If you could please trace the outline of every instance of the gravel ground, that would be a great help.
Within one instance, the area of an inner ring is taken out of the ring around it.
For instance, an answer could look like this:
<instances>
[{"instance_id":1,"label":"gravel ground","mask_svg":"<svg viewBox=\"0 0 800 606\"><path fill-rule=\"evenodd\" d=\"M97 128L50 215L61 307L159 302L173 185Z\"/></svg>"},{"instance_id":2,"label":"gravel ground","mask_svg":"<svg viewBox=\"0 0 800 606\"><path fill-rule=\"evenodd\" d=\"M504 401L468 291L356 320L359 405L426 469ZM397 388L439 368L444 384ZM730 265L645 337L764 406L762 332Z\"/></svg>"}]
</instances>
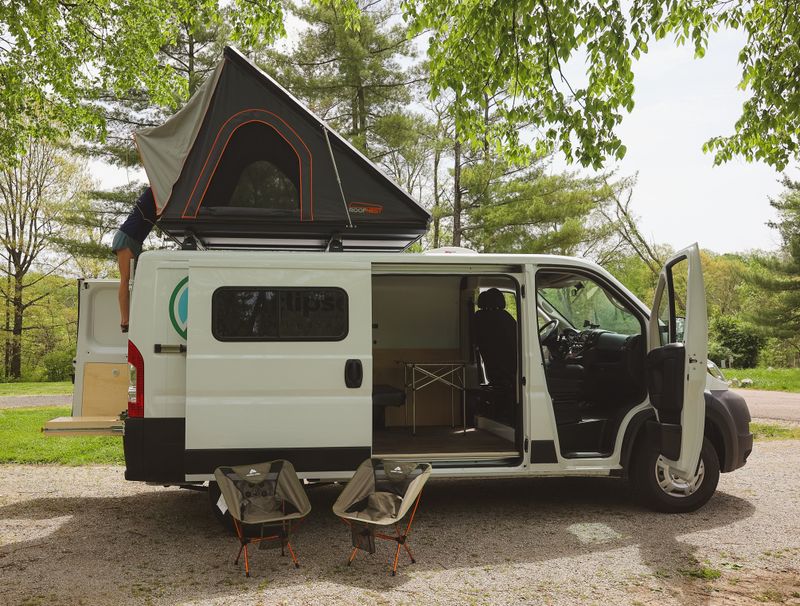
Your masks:
<instances>
[{"instance_id":1,"label":"gravel ground","mask_svg":"<svg viewBox=\"0 0 800 606\"><path fill-rule=\"evenodd\" d=\"M616 479L432 480L425 491L410 542L418 563L402 561L397 578L389 576L390 545L381 543L375 556L359 555L351 568L344 565L350 550L348 531L330 512L340 487L322 486L309 489L313 510L294 542L302 567L297 571L275 550L252 552L250 579L233 562L238 543L213 518L203 493L124 482L120 467L0 466L0 604L371 604L723 604L800 603L800 441L758 443L746 468L722 477L717 495L699 512L683 515L654 514L631 504L625 483Z\"/></svg>"}]
</instances>

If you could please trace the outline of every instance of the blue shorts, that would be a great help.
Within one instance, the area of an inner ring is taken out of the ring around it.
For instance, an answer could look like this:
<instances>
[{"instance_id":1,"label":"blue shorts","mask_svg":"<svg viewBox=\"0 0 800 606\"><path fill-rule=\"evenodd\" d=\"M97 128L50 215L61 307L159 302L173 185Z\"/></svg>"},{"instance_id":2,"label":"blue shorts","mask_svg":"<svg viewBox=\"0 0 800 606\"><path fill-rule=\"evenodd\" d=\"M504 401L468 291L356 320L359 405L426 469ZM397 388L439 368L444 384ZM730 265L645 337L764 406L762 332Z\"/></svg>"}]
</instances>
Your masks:
<instances>
[{"instance_id":1,"label":"blue shorts","mask_svg":"<svg viewBox=\"0 0 800 606\"><path fill-rule=\"evenodd\" d=\"M116 252L123 249L130 249L136 259L142 253L142 243L138 242L123 231L117 230L114 236L112 244L112 252Z\"/></svg>"}]
</instances>

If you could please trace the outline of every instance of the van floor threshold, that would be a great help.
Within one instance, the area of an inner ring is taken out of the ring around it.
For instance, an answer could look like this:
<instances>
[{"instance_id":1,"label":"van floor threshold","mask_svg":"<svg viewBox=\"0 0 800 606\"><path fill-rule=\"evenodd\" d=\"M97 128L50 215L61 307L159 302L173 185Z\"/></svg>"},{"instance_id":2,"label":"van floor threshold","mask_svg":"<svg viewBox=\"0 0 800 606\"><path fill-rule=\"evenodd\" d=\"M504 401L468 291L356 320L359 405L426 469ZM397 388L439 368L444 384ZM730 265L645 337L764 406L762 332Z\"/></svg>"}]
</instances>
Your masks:
<instances>
[{"instance_id":1,"label":"van floor threshold","mask_svg":"<svg viewBox=\"0 0 800 606\"><path fill-rule=\"evenodd\" d=\"M516 458L520 456L520 453L516 451L492 452L463 452L441 453L401 453L381 452L373 451L373 457L381 459L400 460L409 460L430 462L445 461L491 461Z\"/></svg>"},{"instance_id":2,"label":"van floor threshold","mask_svg":"<svg viewBox=\"0 0 800 606\"><path fill-rule=\"evenodd\" d=\"M488 431L469 427L465 433L461 428L437 427L418 427L415 436L408 427L389 428L385 430L377 430L373 432L373 456L394 457L400 458L407 456L435 460L458 459L466 458L473 459L494 459L514 457L519 455L513 443Z\"/></svg>"}]
</instances>

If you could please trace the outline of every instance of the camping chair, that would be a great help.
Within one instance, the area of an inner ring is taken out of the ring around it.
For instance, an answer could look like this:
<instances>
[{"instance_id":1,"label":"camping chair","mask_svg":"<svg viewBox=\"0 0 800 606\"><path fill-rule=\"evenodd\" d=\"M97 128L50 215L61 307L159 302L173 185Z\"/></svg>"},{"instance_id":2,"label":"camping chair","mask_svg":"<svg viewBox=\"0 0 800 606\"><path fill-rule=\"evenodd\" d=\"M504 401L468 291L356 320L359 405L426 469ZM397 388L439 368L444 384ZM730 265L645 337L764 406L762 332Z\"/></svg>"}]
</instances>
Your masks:
<instances>
[{"instance_id":1,"label":"camping chair","mask_svg":"<svg viewBox=\"0 0 800 606\"><path fill-rule=\"evenodd\" d=\"M359 549L375 554L375 538L397 542L391 574L395 576L401 547L405 549L412 563L416 562L406 541L420 500L422 490L431 473L432 467L427 463L367 459L359 467L333 506L333 512L351 527L353 550L348 561L348 566L352 564ZM395 536L378 532L377 527L395 525ZM411 509L411 514L405 529L401 534L399 523Z\"/></svg>"},{"instance_id":2,"label":"camping chair","mask_svg":"<svg viewBox=\"0 0 800 606\"><path fill-rule=\"evenodd\" d=\"M214 474L232 519L241 545L235 561L237 565L243 550L246 576L249 576L248 543L256 544L265 541L280 541L282 556L286 546L296 567L300 566L290 542L293 521L299 521L311 511L311 505L291 463L283 459L258 464L217 468ZM260 525L260 535L256 537L247 536L246 525ZM266 548L266 544L261 544L260 549Z\"/></svg>"}]
</instances>

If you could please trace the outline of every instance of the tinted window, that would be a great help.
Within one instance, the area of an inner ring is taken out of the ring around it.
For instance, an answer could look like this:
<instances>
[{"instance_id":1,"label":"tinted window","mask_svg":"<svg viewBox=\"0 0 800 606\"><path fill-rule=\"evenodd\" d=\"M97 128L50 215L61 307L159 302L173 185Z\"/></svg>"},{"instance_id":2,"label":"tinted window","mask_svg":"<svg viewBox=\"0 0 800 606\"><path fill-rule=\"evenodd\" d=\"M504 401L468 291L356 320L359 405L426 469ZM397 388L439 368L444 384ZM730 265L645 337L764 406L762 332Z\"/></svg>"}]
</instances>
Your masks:
<instances>
[{"instance_id":1,"label":"tinted window","mask_svg":"<svg viewBox=\"0 0 800 606\"><path fill-rule=\"evenodd\" d=\"M224 287L215 291L212 298L212 332L216 339L223 341L295 341L314 340L323 341L344 339L348 331L348 301L346 292L337 288L272 288L250 287Z\"/></svg>"}]
</instances>

